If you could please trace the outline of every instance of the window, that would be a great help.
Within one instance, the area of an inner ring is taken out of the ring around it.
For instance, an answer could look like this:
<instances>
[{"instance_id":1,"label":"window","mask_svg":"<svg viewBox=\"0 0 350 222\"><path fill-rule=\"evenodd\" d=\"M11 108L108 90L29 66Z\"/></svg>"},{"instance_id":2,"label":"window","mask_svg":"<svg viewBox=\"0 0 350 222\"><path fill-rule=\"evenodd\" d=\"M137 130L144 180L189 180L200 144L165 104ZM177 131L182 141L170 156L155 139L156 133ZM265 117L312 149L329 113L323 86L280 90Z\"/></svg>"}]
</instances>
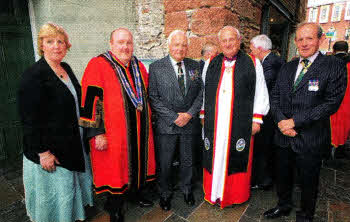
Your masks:
<instances>
[{"instance_id":1,"label":"window","mask_svg":"<svg viewBox=\"0 0 350 222\"><path fill-rule=\"evenodd\" d=\"M323 5L325 6L321 6L320 11L319 23L326 23L328 22L328 18L329 10L330 6L328 5Z\"/></svg>"},{"instance_id":2,"label":"window","mask_svg":"<svg viewBox=\"0 0 350 222\"><path fill-rule=\"evenodd\" d=\"M317 8L310 8L309 11L309 17L308 22L313 22L314 24L317 20L317 16L318 10Z\"/></svg>"},{"instance_id":3,"label":"window","mask_svg":"<svg viewBox=\"0 0 350 222\"><path fill-rule=\"evenodd\" d=\"M343 4L341 4L337 3L339 4L334 4L333 7L333 9L331 21L333 22L340 21L341 15Z\"/></svg>"},{"instance_id":4,"label":"window","mask_svg":"<svg viewBox=\"0 0 350 222\"><path fill-rule=\"evenodd\" d=\"M344 16L344 20L350 20L350 2L347 2L345 11Z\"/></svg>"}]
</instances>

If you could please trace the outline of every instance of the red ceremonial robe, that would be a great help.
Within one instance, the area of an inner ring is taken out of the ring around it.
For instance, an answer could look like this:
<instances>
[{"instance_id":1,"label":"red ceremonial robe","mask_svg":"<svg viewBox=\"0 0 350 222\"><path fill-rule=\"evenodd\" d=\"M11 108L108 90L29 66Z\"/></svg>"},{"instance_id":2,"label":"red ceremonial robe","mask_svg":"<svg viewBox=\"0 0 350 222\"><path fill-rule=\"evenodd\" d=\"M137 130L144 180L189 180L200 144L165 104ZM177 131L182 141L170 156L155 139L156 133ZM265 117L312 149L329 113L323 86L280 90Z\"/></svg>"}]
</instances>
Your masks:
<instances>
[{"instance_id":1,"label":"red ceremonial robe","mask_svg":"<svg viewBox=\"0 0 350 222\"><path fill-rule=\"evenodd\" d=\"M94 186L96 193L108 192L114 194L121 194L128 190L132 184L138 188L147 181L154 180L156 171L154 149L153 133L151 123L151 110L147 99L146 92L148 85L148 74L143 64L138 61L138 65L142 79L141 83L143 92L143 109L142 114L130 105L129 99L121 83L119 78L111 64L106 58L101 55L94 58L89 62L84 74L82 81L82 110L84 110L85 115L81 117L81 123L85 123L93 125L98 121L98 111L97 107L98 99L102 101L102 111L104 120L105 134L108 144L106 150L100 151L95 149L95 143L94 139L90 139L92 169ZM135 94L135 84L130 80L132 76L129 68L123 66L117 59L116 61L119 67L121 67ZM138 126L134 126L137 135L130 136L130 120L132 113L137 115L133 117ZM131 165L132 159L136 160L136 170L135 165ZM132 152L131 149L138 149ZM136 144L134 148L131 145Z\"/></svg>"},{"instance_id":2,"label":"red ceremonial robe","mask_svg":"<svg viewBox=\"0 0 350 222\"><path fill-rule=\"evenodd\" d=\"M331 119L331 141L333 146L336 147L340 146L345 144L349 135L350 131L350 91L349 87L350 81L350 62L348 63L347 64L347 86L345 94L342 102L337 112L330 117Z\"/></svg>"},{"instance_id":3,"label":"red ceremonial robe","mask_svg":"<svg viewBox=\"0 0 350 222\"><path fill-rule=\"evenodd\" d=\"M245 202L249 199L250 195L251 178L253 154L254 140L253 135L250 142L250 150L247 171L245 172L241 172L229 175L226 174L225 183L224 187L223 200L219 203L221 208L222 209L228 206L235 204L240 204ZM206 169L204 169L203 176L203 187L205 195L204 199L211 204L216 204L216 202L212 202L211 200L212 176Z\"/></svg>"},{"instance_id":4,"label":"red ceremonial robe","mask_svg":"<svg viewBox=\"0 0 350 222\"><path fill-rule=\"evenodd\" d=\"M211 204L219 203L221 208L223 208L233 204L240 204L247 201L250 196L250 184L251 178L252 164L254 141L253 135L250 139L248 163L246 171L229 174L227 170L228 168L230 153L230 147L235 145L230 144L230 139L227 146L226 170L225 175L224 189L221 201L217 202L213 202L211 199L212 191L213 177L213 169L211 174L207 169L204 168L203 175L203 179L204 199ZM234 84L232 84L232 104L230 117L233 118L234 96ZM223 75L225 68L224 59L222 63L221 76L219 82L220 87ZM215 146L214 144L213 153L213 162L212 166L214 169L215 151ZM261 118L261 115L254 115L252 116ZM229 131L232 134L232 124ZM216 98L218 98L219 89L217 90L217 94ZM233 80L235 71L233 66ZM217 109L218 105L219 104L215 104L215 109ZM251 60L255 61L254 56ZM217 136L215 131L214 138ZM215 123L217 118L215 117ZM228 122L232 122L229 119ZM216 99L217 102L218 103L218 99Z\"/></svg>"}]
</instances>

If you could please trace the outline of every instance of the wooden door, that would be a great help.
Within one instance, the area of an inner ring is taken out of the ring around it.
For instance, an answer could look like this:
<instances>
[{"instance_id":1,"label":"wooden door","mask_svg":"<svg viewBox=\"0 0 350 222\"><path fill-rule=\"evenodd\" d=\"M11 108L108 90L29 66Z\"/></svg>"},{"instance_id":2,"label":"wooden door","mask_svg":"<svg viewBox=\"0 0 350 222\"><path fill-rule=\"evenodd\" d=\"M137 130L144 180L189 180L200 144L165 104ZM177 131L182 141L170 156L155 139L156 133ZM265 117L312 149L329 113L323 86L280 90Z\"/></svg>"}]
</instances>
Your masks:
<instances>
[{"instance_id":1,"label":"wooden door","mask_svg":"<svg viewBox=\"0 0 350 222\"><path fill-rule=\"evenodd\" d=\"M28 8L28 2L21 0L1 0L0 15L0 160L8 159L12 159L19 156L22 152L22 137L21 126L18 113L16 97L20 78L24 70L34 63L34 55Z\"/></svg>"}]
</instances>

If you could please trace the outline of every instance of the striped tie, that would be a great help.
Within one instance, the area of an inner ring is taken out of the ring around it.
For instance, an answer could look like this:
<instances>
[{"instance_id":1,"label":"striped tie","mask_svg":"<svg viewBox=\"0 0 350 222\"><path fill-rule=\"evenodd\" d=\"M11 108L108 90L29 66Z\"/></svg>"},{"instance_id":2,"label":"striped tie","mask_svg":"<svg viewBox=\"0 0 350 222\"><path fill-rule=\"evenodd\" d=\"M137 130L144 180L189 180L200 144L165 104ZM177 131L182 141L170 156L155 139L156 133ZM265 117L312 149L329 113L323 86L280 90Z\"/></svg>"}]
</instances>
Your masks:
<instances>
[{"instance_id":1,"label":"striped tie","mask_svg":"<svg viewBox=\"0 0 350 222\"><path fill-rule=\"evenodd\" d=\"M309 60L307 59L303 59L301 62L303 66L302 70L301 71L294 84L293 90L294 92L296 88L301 81L303 77L307 71L308 69L311 64Z\"/></svg>"},{"instance_id":2,"label":"striped tie","mask_svg":"<svg viewBox=\"0 0 350 222\"><path fill-rule=\"evenodd\" d=\"M179 62L177 63L178 69L178 80L180 91L181 91L183 95L185 95L185 91L184 76L181 64L181 62Z\"/></svg>"}]
</instances>

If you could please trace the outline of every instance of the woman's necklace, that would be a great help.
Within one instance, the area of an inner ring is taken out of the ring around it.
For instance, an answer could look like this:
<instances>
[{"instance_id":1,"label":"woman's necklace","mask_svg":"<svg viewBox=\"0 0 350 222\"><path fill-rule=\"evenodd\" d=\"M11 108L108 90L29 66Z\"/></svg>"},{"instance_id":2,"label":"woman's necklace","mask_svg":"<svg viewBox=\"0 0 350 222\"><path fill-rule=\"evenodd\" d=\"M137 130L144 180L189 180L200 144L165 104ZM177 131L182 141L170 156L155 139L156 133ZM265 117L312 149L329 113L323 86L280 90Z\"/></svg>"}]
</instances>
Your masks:
<instances>
[{"instance_id":1,"label":"woman's necklace","mask_svg":"<svg viewBox=\"0 0 350 222\"><path fill-rule=\"evenodd\" d=\"M54 70L57 76L61 78L61 79L65 79L66 75L67 75L64 69L60 67L55 67Z\"/></svg>"}]
</instances>

